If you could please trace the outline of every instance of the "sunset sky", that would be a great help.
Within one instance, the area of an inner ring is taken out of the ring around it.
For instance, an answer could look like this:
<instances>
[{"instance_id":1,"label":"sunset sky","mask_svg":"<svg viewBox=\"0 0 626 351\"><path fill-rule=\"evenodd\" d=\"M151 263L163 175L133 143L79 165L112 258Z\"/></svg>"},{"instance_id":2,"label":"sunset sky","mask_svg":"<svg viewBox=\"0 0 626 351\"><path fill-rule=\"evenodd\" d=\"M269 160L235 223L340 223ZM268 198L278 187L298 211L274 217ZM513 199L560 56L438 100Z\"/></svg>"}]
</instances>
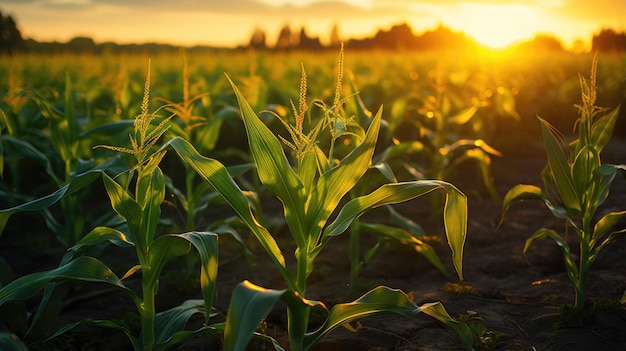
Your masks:
<instances>
[{"instance_id":1,"label":"sunset sky","mask_svg":"<svg viewBox=\"0 0 626 351\"><path fill-rule=\"evenodd\" d=\"M485 44L497 47L519 40L532 38L537 32L557 35L568 47L576 38L588 42L601 28L611 28L620 31L626 30L626 0L426 0L422 1L400 0L342 0L327 1L305 0L54 0L1 0L0 9L3 15L11 15L16 21L23 36L40 41L66 41L77 36L89 36L97 42L114 41L121 43L142 43L148 41L181 45L199 45L234 46L248 43L254 28L262 28L267 34L268 44L273 44L281 27L289 23L294 30L304 27L309 35L319 36L323 43L328 41L332 24L337 24L342 39L372 36L378 29L389 29L392 25L405 22L411 25L416 34L443 24L455 30L461 30Z\"/></svg>"}]
</instances>

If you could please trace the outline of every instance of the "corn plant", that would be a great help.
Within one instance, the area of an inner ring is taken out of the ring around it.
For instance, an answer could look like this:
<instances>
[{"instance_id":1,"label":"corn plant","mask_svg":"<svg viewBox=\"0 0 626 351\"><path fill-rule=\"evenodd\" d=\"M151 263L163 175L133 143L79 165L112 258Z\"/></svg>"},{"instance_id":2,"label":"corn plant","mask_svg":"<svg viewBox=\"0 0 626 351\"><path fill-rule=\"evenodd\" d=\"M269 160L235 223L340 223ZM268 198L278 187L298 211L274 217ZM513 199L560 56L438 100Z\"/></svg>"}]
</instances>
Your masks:
<instances>
[{"instance_id":1,"label":"corn plant","mask_svg":"<svg viewBox=\"0 0 626 351\"><path fill-rule=\"evenodd\" d=\"M544 119L539 118L548 162L542 173L543 189L537 186L520 184L509 190L504 199L502 218L513 203L525 199L537 199L543 201L554 216L565 220L565 233L560 233L553 229L547 228L538 229L525 243L523 250L525 254L535 240L552 239L562 251L568 277L574 289L575 297L570 316L565 315L573 324L582 325L585 319L587 310L590 306L586 295L589 276L591 267L604 247L618 237L626 233L626 229L614 229L615 225L626 216L626 210L610 212L602 215L597 212L609 195L609 188L617 172L626 170L626 165L603 164L599 155L610 140L619 112L619 107L607 113L596 105L597 92L596 79L597 55L593 60L590 81L581 76L582 104L577 106L580 116L577 121L578 137L568 145L560 132ZM568 232L572 229L579 248L575 252L570 248Z\"/></svg>"},{"instance_id":2,"label":"corn plant","mask_svg":"<svg viewBox=\"0 0 626 351\"><path fill-rule=\"evenodd\" d=\"M106 149L133 154L137 163L126 173L113 178L104 172L100 172L113 209L126 223L121 229L98 225L67 251L58 268L49 271L34 273L18 278L0 289L0 306L8 301L26 299L45 288L42 304L49 298L57 282L68 280L78 280L107 283L115 286L128 293L135 304L141 321L140 336L134 335L132 330L122 322L110 320L96 320L88 318L60 329L51 338L64 333L80 324L94 325L117 329L127 335L135 350L164 350L193 336L203 333L217 331L219 327L209 326L208 321L212 314L212 304L217 272L217 234L209 232L189 232L181 234L156 235L165 194L165 179L159 165L165 154L164 150L152 151L159 139L166 131L170 116L153 127L151 122L158 116L148 111L150 73L147 74L142 112L134 121L135 134L129 136L132 148L104 145ZM200 282L203 299L186 301L172 309L158 313L155 309L155 297L158 291L160 275L166 262L174 257L185 255L190 252L192 245L198 252L201 259ZM120 278L102 262L95 258L83 254L89 247L110 244L135 249L138 264L132 267ZM191 316L198 313L205 315L204 325L196 331L185 331L184 327ZM141 294L126 286L123 281L141 270ZM130 190L134 183L134 191Z\"/></svg>"},{"instance_id":3,"label":"corn plant","mask_svg":"<svg viewBox=\"0 0 626 351\"><path fill-rule=\"evenodd\" d=\"M105 136L110 137L126 129L132 121L116 121L90 126L88 116L80 116L77 107L77 100L71 77L67 74L65 84L64 99L62 105L58 106L39 91L31 90L24 93L33 101L40 110L38 114L45 118L49 134L42 131L33 132L26 126L19 128L20 123L14 118L5 117L8 133L0 136L0 144L6 144L5 148L11 150L9 161L11 165L19 161L22 156L37 160L42 166L56 188L60 189L67 185L74 176L89 170L115 167L115 159L111 159L106 162L95 157L90 151L94 141ZM58 239L64 246L69 247L76 243L82 236L87 215L83 210L84 190L76 189L59 199L63 216L60 220L51 214L47 207L32 209L42 213L49 228L54 231ZM17 195L8 192L7 196L22 198L29 198L29 194ZM20 175L16 167L11 167L13 176L19 179ZM8 209L1 212L6 213L12 210ZM56 168L60 163L61 171ZM38 144L34 139L41 140ZM0 232L4 226L0 225Z\"/></svg>"},{"instance_id":4,"label":"corn plant","mask_svg":"<svg viewBox=\"0 0 626 351\"><path fill-rule=\"evenodd\" d=\"M178 103L164 98L159 99L167 104L163 107L175 115L170 124L166 136L173 137L180 137L191 142L202 154L215 153L225 153L236 154L243 158L248 158L247 154L243 156L234 151L228 150L216 150L216 146L219 136L221 127L225 119L237 117L235 109L228 105L224 106L214 113L211 110L211 99L207 92L190 97L189 71L186 54L183 50L183 87L182 101ZM167 202L182 213L182 228L185 232L198 230L199 220L208 218L199 216L200 212L211 206L219 204L223 201L218 193L213 190L208 183L199 180L197 174L189 164L183 162L184 172L183 187L178 187L175 181L166 175L165 179L167 188L172 194L172 202ZM234 227L243 226L237 218L225 218L227 219L214 220L204 226L202 230L218 231L222 234L227 234L243 247L247 258L251 260L252 255L244 245L243 240ZM183 281L182 284L187 284L192 280L190 274L195 274L193 269L198 267L197 257L190 255L185 257L186 265L184 272L177 272L174 276ZM250 164L229 166L229 172L234 176L239 176L251 168ZM197 115L198 106L204 107L208 117Z\"/></svg>"},{"instance_id":5,"label":"corn plant","mask_svg":"<svg viewBox=\"0 0 626 351\"><path fill-rule=\"evenodd\" d=\"M366 293L354 302L334 305L329 311L326 321L316 330L308 331L310 308L326 308L322 302L306 299L307 279L314 270L315 259L331 240L345 231L354 220L371 208L407 201L439 189L445 190L447 194L444 212L447 238L452 251L453 263L458 274L462 279L462 251L466 234L467 206L465 196L451 184L440 181L418 181L386 184L366 195L352 199L340 207L340 202L367 170L371 164L381 122L382 108L372 119L362 139L353 143L354 149L337 161L332 153L326 154L317 142L319 133L331 132L329 150L333 150L334 136L345 126L346 119L340 115L341 73L338 80L334 104L320 120L308 132L304 132L306 105L306 76L303 70L298 108L292 103L296 125L286 124L292 141L276 136L258 117L235 84L231 81L246 129L250 149L260 180L266 188L281 200L287 225L296 245L294 270L288 268L282 251L270 233L256 218L245 195L231 179L223 165L217 161L199 155L190 144L181 139L173 139L167 143L208 182L220 193L248 226L269 255L285 282L286 288L281 290L267 289L248 281L241 282L233 292L224 331L224 349L229 350L243 350L260 322L279 299L287 303L288 332L291 350L308 350L328 332L341 325L350 328L349 322L361 317L384 313L397 313L408 317L423 311L454 329L471 346L471 336L467 327L451 318L439 302L418 306L402 291L381 286ZM281 139L295 154L294 166L291 164L281 144ZM332 221L330 217L334 213L338 213Z\"/></svg>"},{"instance_id":6,"label":"corn plant","mask_svg":"<svg viewBox=\"0 0 626 351\"><path fill-rule=\"evenodd\" d=\"M411 179L429 179L450 180L459 170L459 166L466 162L474 163L479 169L483 185L494 201L499 201L499 197L493 185L491 174L491 156L501 156L501 154L482 139L473 139L463 138L461 130L475 115L479 108L478 104L466 105L454 93L449 91L444 73L437 69L432 78L432 87L424 91L409 92L393 103L389 120L389 127L392 144L377 158L376 163L387 163L398 174L404 173ZM402 125L410 126L409 130L417 130L417 135L411 134L407 140L406 131L400 130ZM433 210L439 209L439 199L433 196Z\"/></svg>"},{"instance_id":7,"label":"corn plant","mask_svg":"<svg viewBox=\"0 0 626 351\"><path fill-rule=\"evenodd\" d=\"M361 270L377 256L383 249L386 243L395 242L412 247L416 252L425 258L444 275L449 276L433 247L425 240L426 232L418 223L402 215L390 205L383 206L388 212L391 224L373 223L363 222L358 218L353 221L350 227L350 245L349 249L350 263L350 289L355 292L361 289L358 279ZM377 187L387 182L398 182L397 178L394 172L393 162L388 162L386 156L391 152L398 152L402 147L395 148L392 146L384 151L381 156L375 157L372 165L350 192L352 199L372 191ZM360 123L364 123L363 119L371 116L371 112L367 109L359 94L353 75L349 75L350 89L354 97L346 105L346 112L350 111ZM364 231L376 235L379 240L361 256L361 235Z\"/></svg>"}]
</instances>

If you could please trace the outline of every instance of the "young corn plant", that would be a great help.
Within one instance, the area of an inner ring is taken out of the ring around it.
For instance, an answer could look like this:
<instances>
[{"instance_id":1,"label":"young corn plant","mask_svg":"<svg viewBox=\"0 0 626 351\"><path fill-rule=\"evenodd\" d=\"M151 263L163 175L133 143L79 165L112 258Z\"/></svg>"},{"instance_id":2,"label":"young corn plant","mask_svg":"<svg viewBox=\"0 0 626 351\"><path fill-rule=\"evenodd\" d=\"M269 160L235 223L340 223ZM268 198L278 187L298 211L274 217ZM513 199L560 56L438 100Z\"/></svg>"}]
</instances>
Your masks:
<instances>
[{"instance_id":1,"label":"young corn plant","mask_svg":"<svg viewBox=\"0 0 626 351\"><path fill-rule=\"evenodd\" d=\"M303 70L299 104L297 108L292 103L295 116L295 125L285 123L292 140L276 136L258 117L235 84L231 81L246 129L250 149L261 183L282 202L285 220L295 244L295 268L288 267L282 251L270 233L257 219L243 193L231 179L223 165L217 161L199 155L190 144L181 139L171 140L168 144L226 199L254 234L271 258L286 284L286 288L278 290L265 288L248 281L239 283L233 293L224 331L224 349L231 351L244 350L260 322L279 299L286 303L290 350L308 350L327 333L340 326L352 328L349 323L357 318L384 313L395 313L408 316L423 312L439 320L456 331L467 345L471 345L471 334L466 325L453 320L439 302L418 306L402 291L383 286L372 289L353 302L338 304L328 310L323 302L307 299L307 280L315 268L315 259L331 240L345 231L355 219L371 208L407 201L439 189L445 190L447 195L444 211L446 233L452 253L454 267L462 279L462 255L466 232L467 210L466 197L451 184L441 181L416 181L386 184L371 192L341 204L341 200L355 185L371 165L381 123L382 109L373 117L362 139L353 143L353 149L339 159L332 153L334 138L345 126L346 119L340 115L341 91L339 81L333 106L308 132L304 131L306 108L306 76ZM328 313L325 321L316 330L308 330L311 308L325 309ZM331 133L327 154L318 142L323 131ZM281 144L281 140L291 148L296 159L291 164Z\"/></svg>"},{"instance_id":2,"label":"young corn plant","mask_svg":"<svg viewBox=\"0 0 626 351\"><path fill-rule=\"evenodd\" d=\"M571 312L566 308L564 317L575 325L582 325L591 306L587 298L587 287L591 267L604 247L626 232L625 228L613 229L626 215L626 210L600 214L598 210L608 197L610 185L618 171L626 171L626 165L603 164L600 156L603 149L610 140L619 112L619 107L605 114L605 110L596 106L597 90L596 82L597 56L593 60L590 81L581 76L582 104L578 106L580 116L577 121L578 137L568 145L561 133L544 119L539 118L548 162L542 173L543 189L537 186L520 184L509 190L504 199L502 220L512 204L525 199L537 199L543 201L554 216L565 220L565 233L560 233L553 229L541 228L526 240L523 251L526 253L535 240L551 239L561 248L568 276L576 294ZM574 231L578 246L576 251L571 249L569 231Z\"/></svg>"},{"instance_id":3,"label":"young corn plant","mask_svg":"<svg viewBox=\"0 0 626 351\"><path fill-rule=\"evenodd\" d=\"M384 248L386 243L397 242L411 247L426 259L443 274L448 277L448 273L441 262L434 248L425 240L426 232L419 224L397 212L392 205L383 206L389 214L391 224L371 223L363 222L359 219L355 219L350 226L350 245L349 249L350 263L350 289L355 292L362 289L358 279L361 270L375 258ZM354 198L366 194L386 182L398 182L392 166L393 162L388 162L385 156L392 152L398 153L402 149L401 145L397 147L392 146L383 152L383 157L375 157L373 163L368 171L350 191L350 196ZM346 103L346 112L351 111L357 119L362 118L358 123L365 124L364 118L371 117L371 113L360 98L353 76L350 74L350 89L355 98ZM361 255L361 236L362 232L368 232L377 236L378 241ZM410 142L403 145L411 145Z\"/></svg>"},{"instance_id":4,"label":"young corn plant","mask_svg":"<svg viewBox=\"0 0 626 351\"><path fill-rule=\"evenodd\" d=\"M111 284L128 293L135 304L141 321L141 330L138 336L123 322L112 320L96 320L88 318L60 329L51 338L58 336L81 324L94 325L116 329L127 335L135 350L165 350L194 336L209 332L216 332L220 327L207 324L212 314L212 305L217 273L217 234L209 232L193 232L157 235L162 203L165 196L165 179L159 165L165 154L165 150L153 151L158 140L167 130L170 117L153 126L153 120L158 116L148 111L150 73L147 74L142 112L134 121L134 135L130 135L131 148L103 145L107 149L132 154L137 162L126 174L121 174L115 179L102 171L103 181L113 209L126 223L119 229L102 226L96 227L68 250L57 269L30 274L17 279L0 289L0 306L8 301L26 299L45 288L42 306L46 302L58 281L78 280ZM159 286L159 278L166 263L174 257L188 254L193 246L198 251L201 263L200 280L202 299L188 300L169 310L157 313L155 299ZM95 258L84 255L87 249L94 246L106 245L111 243L123 247L135 249L138 264L132 267L120 278L102 262ZM196 313L204 314L204 325L194 332L184 330L189 318ZM124 285L124 280L129 278L141 270L141 294Z\"/></svg>"},{"instance_id":5,"label":"young corn plant","mask_svg":"<svg viewBox=\"0 0 626 351\"><path fill-rule=\"evenodd\" d=\"M205 93L190 97L189 72L186 53L183 51L183 92L182 101L178 103L165 99L158 99L167 103L163 108L174 114L176 118L172 118L166 136L180 137L191 142L201 154L218 153L216 146L224 119L237 117L235 108L227 105L214 112L210 111L211 101L209 94ZM189 164L183 163L184 175L183 186L179 187L173 179L165 176L166 187L172 194L172 201L167 201L181 213L183 225L173 226L184 231L194 231L199 230L199 219L208 219L199 216L200 212L212 206L223 202L219 193L215 192L208 183L201 180ZM245 246L243 240L234 227L244 226L236 217L216 220L204 224L201 230L218 231L222 234L226 234L244 248L245 256L250 260L252 256ZM187 285L194 280L192 276L196 274L195 270L199 264L196 256L186 255L184 271L177 272L170 277L181 281L178 286ZM250 169L252 165L248 164L229 166L229 172L234 176L240 175ZM198 115L198 104L206 108L207 117Z\"/></svg>"},{"instance_id":6,"label":"young corn plant","mask_svg":"<svg viewBox=\"0 0 626 351\"><path fill-rule=\"evenodd\" d=\"M478 105L457 107L463 103L449 90L444 73L438 70L433 75L432 88L424 94L412 92L396 100L392 106L389 127L392 137L396 134L401 139L399 127L405 123L415 128L418 134L410 139L401 141L394 137L391 144L376 160L376 164L387 164L398 174L405 173L411 179L429 179L450 180L465 162L473 163L478 167L484 187L494 201L499 201L499 197L495 189L491 175L491 156L501 156L500 152L481 139L470 139L462 137L461 128L473 118L478 110ZM432 197L434 211L440 207L440 198ZM417 115L411 112L416 109Z\"/></svg>"}]
</instances>

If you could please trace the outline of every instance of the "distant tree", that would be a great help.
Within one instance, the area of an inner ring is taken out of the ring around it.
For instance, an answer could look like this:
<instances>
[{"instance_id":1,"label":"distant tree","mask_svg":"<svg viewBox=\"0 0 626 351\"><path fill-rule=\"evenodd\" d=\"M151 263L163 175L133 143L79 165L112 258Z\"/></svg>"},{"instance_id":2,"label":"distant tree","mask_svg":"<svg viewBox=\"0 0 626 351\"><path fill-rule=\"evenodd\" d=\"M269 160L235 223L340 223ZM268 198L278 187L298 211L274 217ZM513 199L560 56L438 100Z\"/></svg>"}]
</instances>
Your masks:
<instances>
[{"instance_id":1,"label":"distant tree","mask_svg":"<svg viewBox=\"0 0 626 351\"><path fill-rule=\"evenodd\" d=\"M525 50L546 51L553 52L564 51L563 45L561 41L557 38L551 35L545 34L537 34L532 40L519 44L519 49Z\"/></svg>"},{"instance_id":2,"label":"distant tree","mask_svg":"<svg viewBox=\"0 0 626 351\"><path fill-rule=\"evenodd\" d=\"M285 50L283 49L288 49L292 47L294 43L293 36L291 29L289 25L286 25L282 27L275 45L275 48Z\"/></svg>"},{"instance_id":3,"label":"distant tree","mask_svg":"<svg viewBox=\"0 0 626 351\"><path fill-rule=\"evenodd\" d=\"M254 31L250 40L249 46L254 48L257 49L263 49L267 48L265 31L257 27Z\"/></svg>"},{"instance_id":4,"label":"distant tree","mask_svg":"<svg viewBox=\"0 0 626 351\"><path fill-rule=\"evenodd\" d=\"M626 51L626 33L618 33L611 29L603 29L597 34L593 36L592 41L592 51Z\"/></svg>"},{"instance_id":5,"label":"distant tree","mask_svg":"<svg viewBox=\"0 0 626 351\"><path fill-rule=\"evenodd\" d=\"M71 51L79 53L91 52L95 52L96 45L93 39L88 37L76 37L67 42L67 48Z\"/></svg>"},{"instance_id":6,"label":"distant tree","mask_svg":"<svg viewBox=\"0 0 626 351\"><path fill-rule=\"evenodd\" d=\"M395 50L396 49L410 48L414 43L416 37L413 33L411 28L407 23L403 23L398 25L394 25L389 31L380 30L375 36L374 41L374 45L378 48L391 49Z\"/></svg>"},{"instance_id":7,"label":"distant tree","mask_svg":"<svg viewBox=\"0 0 626 351\"><path fill-rule=\"evenodd\" d=\"M21 34L17 27L16 23L10 15L5 17L0 11L0 54L7 53L8 55L12 55L14 51L23 43L23 39Z\"/></svg>"},{"instance_id":8,"label":"distant tree","mask_svg":"<svg viewBox=\"0 0 626 351\"><path fill-rule=\"evenodd\" d=\"M312 50L321 49L322 47L321 43L318 37L309 37L306 33L305 29L301 28L297 46L298 48L308 50Z\"/></svg>"},{"instance_id":9,"label":"distant tree","mask_svg":"<svg viewBox=\"0 0 626 351\"><path fill-rule=\"evenodd\" d=\"M341 44L341 40L339 36L339 32L337 23L332 26L330 37L330 44L329 44L331 48L336 48L340 46Z\"/></svg>"}]
</instances>

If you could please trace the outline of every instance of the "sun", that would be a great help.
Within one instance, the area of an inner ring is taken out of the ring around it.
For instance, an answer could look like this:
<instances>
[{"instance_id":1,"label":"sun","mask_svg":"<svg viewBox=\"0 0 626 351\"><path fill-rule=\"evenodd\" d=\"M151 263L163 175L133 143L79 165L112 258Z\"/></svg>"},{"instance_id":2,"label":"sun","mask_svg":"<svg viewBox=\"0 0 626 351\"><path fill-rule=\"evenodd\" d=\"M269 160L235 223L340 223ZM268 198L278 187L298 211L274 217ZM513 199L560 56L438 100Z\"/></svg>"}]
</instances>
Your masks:
<instances>
[{"instance_id":1,"label":"sun","mask_svg":"<svg viewBox=\"0 0 626 351\"><path fill-rule=\"evenodd\" d=\"M539 31L541 20L541 15L537 8L528 5L514 4L503 5L487 4L466 3L459 5L459 12L454 15L454 18L449 19L452 26L461 30L485 46L492 48L503 48L508 46L515 42L531 38Z\"/></svg>"}]
</instances>

